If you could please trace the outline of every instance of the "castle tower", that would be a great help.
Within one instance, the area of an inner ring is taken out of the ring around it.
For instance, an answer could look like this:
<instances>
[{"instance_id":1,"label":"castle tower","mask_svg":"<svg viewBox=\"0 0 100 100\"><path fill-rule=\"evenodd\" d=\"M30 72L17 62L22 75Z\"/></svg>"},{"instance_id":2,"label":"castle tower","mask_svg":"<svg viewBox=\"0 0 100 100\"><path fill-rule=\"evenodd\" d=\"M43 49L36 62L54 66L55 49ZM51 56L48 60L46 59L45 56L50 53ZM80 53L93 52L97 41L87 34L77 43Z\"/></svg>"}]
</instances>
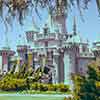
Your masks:
<instances>
[{"instance_id":1,"label":"castle tower","mask_svg":"<svg viewBox=\"0 0 100 100\"><path fill-rule=\"evenodd\" d=\"M77 34L77 30L76 21L76 17L74 15L73 26L73 34L76 35Z\"/></svg>"},{"instance_id":2,"label":"castle tower","mask_svg":"<svg viewBox=\"0 0 100 100\"><path fill-rule=\"evenodd\" d=\"M63 49L64 53L63 60L64 65L63 69L64 73L63 71L64 75L63 77L62 77L64 81L64 84L70 84L70 86L72 82L71 79L71 73L77 73L77 69L78 69L77 65L78 61L77 63L77 57L79 53L79 49L80 39L79 35L77 33L76 19L74 16L73 25L73 31L70 37L68 37L68 40L67 38L66 43Z\"/></svg>"},{"instance_id":3,"label":"castle tower","mask_svg":"<svg viewBox=\"0 0 100 100\"><path fill-rule=\"evenodd\" d=\"M0 56L2 56L2 66L1 71L2 73L6 73L10 70L9 65L9 61L10 57L14 55L16 53L13 51L9 49L11 48L2 48L4 49L0 50Z\"/></svg>"},{"instance_id":4,"label":"castle tower","mask_svg":"<svg viewBox=\"0 0 100 100\"><path fill-rule=\"evenodd\" d=\"M32 68L36 67L34 65L34 56L33 49L29 49L28 52L28 65L34 67Z\"/></svg>"},{"instance_id":5,"label":"castle tower","mask_svg":"<svg viewBox=\"0 0 100 100\"><path fill-rule=\"evenodd\" d=\"M96 58L96 59L100 59L100 42L98 42L100 41L96 42L92 45L94 45L93 52Z\"/></svg>"},{"instance_id":6,"label":"castle tower","mask_svg":"<svg viewBox=\"0 0 100 100\"><path fill-rule=\"evenodd\" d=\"M28 57L27 54L27 46L25 45L17 45L17 49L18 55L21 59L22 57L22 62L25 63L23 62L27 62Z\"/></svg>"},{"instance_id":7,"label":"castle tower","mask_svg":"<svg viewBox=\"0 0 100 100\"><path fill-rule=\"evenodd\" d=\"M19 35L19 40L17 45L17 49L18 55L22 60L21 66L23 63L27 63L28 59L28 55L27 52L29 47L25 42L24 38L21 37L21 35Z\"/></svg>"},{"instance_id":8,"label":"castle tower","mask_svg":"<svg viewBox=\"0 0 100 100\"><path fill-rule=\"evenodd\" d=\"M10 49L9 44L8 35L6 31L5 33L5 43L4 47L0 50L0 55L2 58L2 62L1 73L5 73L4 74L8 72L10 69L10 57L14 55L16 53L14 51Z\"/></svg>"},{"instance_id":9,"label":"castle tower","mask_svg":"<svg viewBox=\"0 0 100 100\"><path fill-rule=\"evenodd\" d=\"M66 17L65 8L64 3L65 5L65 0L56 0L56 6L53 16L52 14L53 18L54 24L58 26L60 28L60 32L63 33L67 33L66 26Z\"/></svg>"},{"instance_id":10,"label":"castle tower","mask_svg":"<svg viewBox=\"0 0 100 100\"><path fill-rule=\"evenodd\" d=\"M93 47L92 52L93 50L94 55L98 61L99 58L100 60L100 35L98 33L98 36L96 40L93 44Z\"/></svg>"},{"instance_id":11,"label":"castle tower","mask_svg":"<svg viewBox=\"0 0 100 100\"><path fill-rule=\"evenodd\" d=\"M63 49L59 49L58 52L59 53L58 60L58 74L59 72L58 77L59 77L58 80L59 83L63 83L64 81L64 59L63 61L64 55L64 50Z\"/></svg>"}]
</instances>

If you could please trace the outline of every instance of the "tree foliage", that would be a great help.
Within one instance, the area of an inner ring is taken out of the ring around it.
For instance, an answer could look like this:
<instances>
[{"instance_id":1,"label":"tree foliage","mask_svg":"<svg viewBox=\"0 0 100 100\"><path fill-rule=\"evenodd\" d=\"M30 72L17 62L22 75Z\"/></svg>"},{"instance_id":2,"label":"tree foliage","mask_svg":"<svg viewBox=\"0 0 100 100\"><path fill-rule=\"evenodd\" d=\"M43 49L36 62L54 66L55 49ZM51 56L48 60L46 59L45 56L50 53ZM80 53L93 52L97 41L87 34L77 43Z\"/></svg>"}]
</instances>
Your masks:
<instances>
[{"instance_id":1,"label":"tree foliage","mask_svg":"<svg viewBox=\"0 0 100 100\"><path fill-rule=\"evenodd\" d=\"M35 72L32 68L31 70L31 65L29 68L28 64L22 64L24 65L20 66L20 68L19 72L15 72L15 64L14 66L10 71L1 78L0 82L1 86L0 84L0 90L7 91L17 91L30 90L45 91L55 91L55 92L57 91L63 93L70 92L69 87L68 85L60 84L52 84L40 83L41 76L45 74L42 73L44 73L42 67L38 68Z\"/></svg>"},{"instance_id":2,"label":"tree foliage","mask_svg":"<svg viewBox=\"0 0 100 100\"><path fill-rule=\"evenodd\" d=\"M3 20L8 23L11 23L11 20L13 23L13 19L16 18L20 24L23 24L23 18L24 20L26 15L27 17L28 12L31 12L33 14L32 18L34 15L34 12L33 11L34 9L37 14L38 15L39 15L38 11L43 8L46 8L52 17L54 11L60 6L62 5L64 9L66 12L67 15L69 11L69 10L74 7L77 6L78 9L81 14L82 10L87 9L88 7L88 3L93 1L91 0L0 0L0 15ZM100 14L100 0L95 0L95 1L97 5L98 11Z\"/></svg>"},{"instance_id":3,"label":"tree foliage","mask_svg":"<svg viewBox=\"0 0 100 100\"><path fill-rule=\"evenodd\" d=\"M88 68L87 75L84 76L80 75L76 75L72 77L74 84L75 88L74 89L74 97L78 99L76 100L100 100L100 66L96 63L98 62L94 62L90 64L89 64Z\"/></svg>"},{"instance_id":4,"label":"tree foliage","mask_svg":"<svg viewBox=\"0 0 100 100\"><path fill-rule=\"evenodd\" d=\"M47 91L56 91L59 92L57 91L62 92L64 93L65 92L70 92L69 87L68 85L64 85L63 83L59 84L48 84L38 83L35 83L31 84L31 89L34 90Z\"/></svg>"},{"instance_id":5,"label":"tree foliage","mask_svg":"<svg viewBox=\"0 0 100 100\"><path fill-rule=\"evenodd\" d=\"M3 78L0 82L1 86L0 84L0 90L9 91L15 91L16 90L17 91L22 90L27 88L26 80L24 79L16 79L15 77L15 79L11 77L7 76Z\"/></svg>"}]
</instances>

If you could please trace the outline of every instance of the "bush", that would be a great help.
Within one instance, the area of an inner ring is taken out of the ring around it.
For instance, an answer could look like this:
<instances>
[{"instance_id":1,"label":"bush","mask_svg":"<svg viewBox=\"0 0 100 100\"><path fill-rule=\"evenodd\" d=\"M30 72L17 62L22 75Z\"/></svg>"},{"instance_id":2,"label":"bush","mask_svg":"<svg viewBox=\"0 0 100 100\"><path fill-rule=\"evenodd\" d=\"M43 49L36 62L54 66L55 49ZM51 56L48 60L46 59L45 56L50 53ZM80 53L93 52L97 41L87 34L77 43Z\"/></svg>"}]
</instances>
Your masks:
<instances>
[{"instance_id":1,"label":"bush","mask_svg":"<svg viewBox=\"0 0 100 100\"><path fill-rule=\"evenodd\" d=\"M67 85L65 85L61 83L60 85L59 83L59 91L62 92L68 92L69 90L69 86Z\"/></svg>"},{"instance_id":2,"label":"bush","mask_svg":"<svg viewBox=\"0 0 100 100\"><path fill-rule=\"evenodd\" d=\"M69 98L65 97L64 100L77 100L71 97L67 97Z\"/></svg>"},{"instance_id":3,"label":"bush","mask_svg":"<svg viewBox=\"0 0 100 100\"><path fill-rule=\"evenodd\" d=\"M0 89L2 90L9 91L13 91L18 90L16 91L22 90L27 88L27 85L25 80L23 79L14 79L6 77L7 78L5 78L1 81L0 82L1 86L0 84Z\"/></svg>"},{"instance_id":4,"label":"bush","mask_svg":"<svg viewBox=\"0 0 100 100\"><path fill-rule=\"evenodd\" d=\"M31 86L31 90L35 90L44 91L53 91L64 92L68 92L69 90L69 86L68 85L60 84L48 84L38 83L35 83L31 84L30 88Z\"/></svg>"},{"instance_id":5,"label":"bush","mask_svg":"<svg viewBox=\"0 0 100 100\"><path fill-rule=\"evenodd\" d=\"M48 89L48 85L46 84L40 84L40 91L47 91Z\"/></svg>"},{"instance_id":6,"label":"bush","mask_svg":"<svg viewBox=\"0 0 100 100\"><path fill-rule=\"evenodd\" d=\"M54 87L53 84L48 84L48 91L54 91Z\"/></svg>"},{"instance_id":7,"label":"bush","mask_svg":"<svg viewBox=\"0 0 100 100\"><path fill-rule=\"evenodd\" d=\"M31 83L30 89L33 90L38 90L38 84L37 83L33 83L32 85Z\"/></svg>"},{"instance_id":8,"label":"bush","mask_svg":"<svg viewBox=\"0 0 100 100\"><path fill-rule=\"evenodd\" d=\"M34 90L47 91L48 89L48 85L47 84L37 83L33 83L30 88L33 90Z\"/></svg>"}]
</instances>

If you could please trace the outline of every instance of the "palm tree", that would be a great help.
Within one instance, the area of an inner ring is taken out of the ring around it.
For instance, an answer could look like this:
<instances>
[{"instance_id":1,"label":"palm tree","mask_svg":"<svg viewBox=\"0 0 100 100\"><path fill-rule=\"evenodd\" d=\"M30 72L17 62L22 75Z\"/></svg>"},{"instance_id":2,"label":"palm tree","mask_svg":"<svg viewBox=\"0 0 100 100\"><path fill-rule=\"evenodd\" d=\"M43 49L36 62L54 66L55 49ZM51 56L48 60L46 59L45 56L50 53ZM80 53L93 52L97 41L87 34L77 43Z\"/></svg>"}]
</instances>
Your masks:
<instances>
[{"instance_id":1,"label":"palm tree","mask_svg":"<svg viewBox=\"0 0 100 100\"><path fill-rule=\"evenodd\" d=\"M77 8L79 11L81 13L83 9L87 9L89 5L87 4L93 0L0 0L0 15L1 17L4 21L5 22L11 23L9 22L13 21L14 18L18 19L18 23L19 21L21 25L22 23L22 22L25 17L26 15L27 17L28 12L31 11L35 10L38 16L38 10L40 10L40 8L46 8L50 14L51 16L53 12L58 6L60 6L62 4L64 8L65 11L66 9L66 14L68 14L69 10L75 6L77 6ZM100 14L100 0L95 0L95 2L96 2L99 14ZM33 13L32 11L31 13Z\"/></svg>"}]
</instances>

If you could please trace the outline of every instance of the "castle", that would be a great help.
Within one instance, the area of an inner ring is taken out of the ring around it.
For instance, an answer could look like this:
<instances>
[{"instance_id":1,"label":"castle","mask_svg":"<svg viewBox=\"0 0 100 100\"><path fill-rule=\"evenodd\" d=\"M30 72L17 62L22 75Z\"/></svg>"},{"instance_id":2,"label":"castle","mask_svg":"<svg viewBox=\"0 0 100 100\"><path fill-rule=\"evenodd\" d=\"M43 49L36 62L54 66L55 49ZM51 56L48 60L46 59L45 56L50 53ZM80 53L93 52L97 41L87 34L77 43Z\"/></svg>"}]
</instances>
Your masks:
<instances>
[{"instance_id":1,"label":"castle","mask_svg":"<svg viewBox=\"0 0 100 100\"><path fill-rule=\"evenodd\" d=\"M33 31L35 30L30 30L26 32L26 36L28 44L32 44L32 47L31 45L21 44L17 45L17 50L18 56L14 56L15 54L15 52L8 48L2 48L4 49L0 50L0 54L2 57L2 67L0 68L1 72L2 73L6 73L12 68L13 64L13 62L17 60L18 62L16 67L16 71L18 71L18 65L23 65L21 64L27 63L35 69L39 68L40 67L45 67L49 69L52 76L52 83L60 83L69 84L71 83L70 79L70 75L73 73L77 73L86 74L87 69L87 65L90 61L94 60L99 57L100 57L100 41L95 42L93 45L93 49L91 50L87 41L85 42L82 41L81 38L77 32L75 19L74 17L73 26L73 31L72 33L68 33L66 29L66 18L63 11L63 7L59 6L59 10L56 11L60 11L54 14L53 19L54 26L52 26L47 23L44 25L41 32ZM45 78L43 81L46 82Z\"/></svg>"}]
</instances>

